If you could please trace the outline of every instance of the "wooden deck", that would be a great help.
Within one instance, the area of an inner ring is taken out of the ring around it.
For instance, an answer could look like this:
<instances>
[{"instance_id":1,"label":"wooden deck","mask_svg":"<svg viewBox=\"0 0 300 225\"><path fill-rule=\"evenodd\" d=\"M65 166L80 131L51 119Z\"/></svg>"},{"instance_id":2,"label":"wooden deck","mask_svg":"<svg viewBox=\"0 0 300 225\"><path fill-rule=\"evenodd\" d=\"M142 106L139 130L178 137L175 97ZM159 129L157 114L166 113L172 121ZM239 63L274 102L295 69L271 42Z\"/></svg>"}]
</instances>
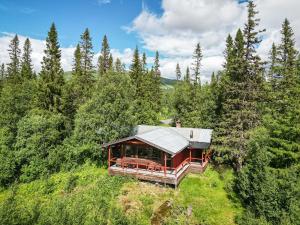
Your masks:
<instances>
[{"instance_id":1,"label":"wooden deck","mask_svg":"<svg viewBox=\"0 0 300 225\"><path fill-rule=\"evenodd\" d=\"M179 168L173 169L167 169L166 171L156 170L152 170L140 168L131 168L119 166L118 164L113 165L109 167L108 171L110 175L120 175L124 176L125 175L134 177L141 180L173 185L177 188L178 185L185 176L186 174L191 173L200 173L204 172L204 171L207 166L207 162L202 163L204 164L193 162L189 162L184 164Z\"/></svg>"}]
</instances>

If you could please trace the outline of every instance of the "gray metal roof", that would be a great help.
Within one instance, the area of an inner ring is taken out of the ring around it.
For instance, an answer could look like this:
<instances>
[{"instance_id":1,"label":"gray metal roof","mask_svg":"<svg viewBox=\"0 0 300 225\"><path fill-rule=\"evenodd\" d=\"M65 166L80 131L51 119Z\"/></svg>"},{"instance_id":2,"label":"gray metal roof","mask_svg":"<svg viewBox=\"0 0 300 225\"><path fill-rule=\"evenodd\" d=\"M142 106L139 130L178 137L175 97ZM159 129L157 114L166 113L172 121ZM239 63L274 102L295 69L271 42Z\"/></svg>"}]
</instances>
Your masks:
<instances>
[{"instance_id":1,"label":"gray metal roof","mask_svg":"<svg viewBox=\"0 0 300 225\"><path fill-rule=\"evenodd\" d=\"M206 143L210 144L211 142L212 133L212 129L191 128L181 128L171 127L155 126L143 125L139 125L135 128L134 133L135 134L139 134L151 131L159 128L162 129L170 129L178 133L189 141L192 142Z\"/></svg>"},{"instance_id":2,"label":"gray metal roof","mask_svg":"<svg viewBox=\"0 0 300 225\"><path fill-rule=\"evenodd\" d=\"M134 130L133 135L129 137L121 139L117 141L105 144L102 146L105 147L114 144L133 139L137 139L152 146L168 153L172 155L172 156L178 153L187 147L190 146L194 148L199 148L203 149L209 147L211 141L212 129L188 128L184 128L166 127L158 126L138 125Z\"/></svg>"},{"instance_id":3,"label":"gray metal roof","mask_svg":"<svg viewBox=\"0 0 300 225\"><path fill-rule=\"evenodd\" d=\"M160 149L161 149L170 154L173 155L179 152L189 146L189 141L185 138L179 134L170 129L157 128L143 133L137 134L136 137L142 141L143 141Z\"/></svg>"}]
</instances>

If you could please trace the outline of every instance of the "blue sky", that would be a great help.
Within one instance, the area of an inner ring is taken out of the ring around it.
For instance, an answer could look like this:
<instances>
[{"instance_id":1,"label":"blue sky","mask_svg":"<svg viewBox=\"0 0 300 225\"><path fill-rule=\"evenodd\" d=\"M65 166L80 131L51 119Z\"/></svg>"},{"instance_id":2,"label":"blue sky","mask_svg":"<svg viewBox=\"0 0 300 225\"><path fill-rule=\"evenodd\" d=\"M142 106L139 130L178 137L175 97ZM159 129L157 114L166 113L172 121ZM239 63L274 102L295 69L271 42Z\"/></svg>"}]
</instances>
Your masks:
<instances>
[{"instance_id":1,"label":"blue sky","mask_svg":"<svg viewBox=\"0 0 300 225\"><path fill-rule=\"evenodd\" d=\"M55 22L59 35L59 39L62 49L62 65L65 71L71 70L74 48L80 39L80 35L86 27L90 29L95 51L94 63L96 63L100 48L103 35L107 34L113 56L119 58L128 66L131 61L133 50L137 44L141 51L145 51L148 56L148 63L151 65L155 51L159 51L161 58L161 68L162 76L171 78L175 77L174 71L178 62L183 72L192 62L192 55L195 45L200 42L203 52L203 56L201 72L203 81L209 81L211 73L221 69L224 60L223 53L225 46L225 40L228 34L235 35L237 28L243 28L246 18L246 0L0 0L0 63L9 63L7 50L10 41L16 32L19 36L21 46L27 36L31 39L33 51L32 56L35 70L40 71L40 63L43 57L44 41L51 23ZM300 6L300 0L255 0L259 11L259 18L261 18L261 28L268 28L263 37L263 41L257 50L263 59L267 59L270 48L273 42L278 43L280 39L280 30L282 21L287 16L294 28L296 42L300 44L300 18L298 10Z\"/></svg>"},{"instance_id":2,"label":"blue sky","mask_svg":"<svg viewBox=\"0 0 300 225\"><path fill-rule=\"evenodd\" d=\"M134 19L142 10L143 3L152 11L156 13L161 13L161 2L158 0L143 0L113 0L109 1L105 0L53 0L49 1L43 0L0 0L0 32L14 33L39 39L45 39L48 30L51 23L55 21L59 34L59 39L62 47L67 47L71 45L76 45L79 39L80 35L87 26L90 29L96 51L99 49L101 40L104 34L108 35L111 47L121 49L128 47L133 47L138 43L136 34L124 32L123 26L129 26Z\"/></svg>"}]
</instances>

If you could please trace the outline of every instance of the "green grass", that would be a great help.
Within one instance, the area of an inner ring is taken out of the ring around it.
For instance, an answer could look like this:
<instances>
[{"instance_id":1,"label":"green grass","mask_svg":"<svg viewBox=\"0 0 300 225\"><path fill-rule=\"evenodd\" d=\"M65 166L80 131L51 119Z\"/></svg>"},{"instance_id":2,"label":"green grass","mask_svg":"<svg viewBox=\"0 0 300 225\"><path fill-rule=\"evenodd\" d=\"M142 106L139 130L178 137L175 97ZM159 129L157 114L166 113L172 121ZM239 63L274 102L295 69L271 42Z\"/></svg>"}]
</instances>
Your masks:
<instances>
[{"instance_id":1,"label":"green grass","mask_svg":"<svg viewBox=\"0 0 300 225\"><path fill-rule=\"evenodd\" d=\"M204 224L208 224L215 225L219 224L225 225L234 224L234 220L235 216L242 212L241 207L238 203L234 203L233 201L228 198L228 194L225 190L226 188L225 186L232 180L233 176L232 171L228 170L223 171L221 174L209 167L203 174L199 175L190 174L184 179L180 185L179 190L177 201L178 202L186 206L191 206L193 210L195 218L199 223Z\"/></svg>"},{"instance_id":2,"label":"green grass","mask_svg":"<svg viewBox=\"0 0 300 225\"><path fill-rule=\"evenodd\" d=\"M34 215L34 207L38 204L40 211L40 224L59 224L55 221L68 220L73 220L68 224L80 224L83 220L87 224L104 224L108 221L112 224L120 224L120 220L124 224L151 224L151 220L157 213L163 204L167 201L173 202L171 208L163 214L163 224L193 224L226 225L234 224L234 219L242 210L241 206L229 199L225 186L232 180L233 172L227 169L220 173L209 167L204 174L200 175L190 174L184 178L177 190L172 188L160 186L144 182L140 182L126 178L114 177L109 177L106 169L97 167L92 165L86 165L72 172L61 172L53 175L46 179L37 180L30 183L16 185L15 192L15 197L16 205L13 205L18 211L20 215L16 218L27 221L30 215ZM0 192L0 207L8 203L4 202L13 194L12 189L8 189ZM186 216L188 208L192 208L192 215L188 217ZM60 208L61 206L63 213L58 213ZM0 208L0 218L3 213ZM77 207L80 212L77 212Z\"/></svg>"}]
</instances>

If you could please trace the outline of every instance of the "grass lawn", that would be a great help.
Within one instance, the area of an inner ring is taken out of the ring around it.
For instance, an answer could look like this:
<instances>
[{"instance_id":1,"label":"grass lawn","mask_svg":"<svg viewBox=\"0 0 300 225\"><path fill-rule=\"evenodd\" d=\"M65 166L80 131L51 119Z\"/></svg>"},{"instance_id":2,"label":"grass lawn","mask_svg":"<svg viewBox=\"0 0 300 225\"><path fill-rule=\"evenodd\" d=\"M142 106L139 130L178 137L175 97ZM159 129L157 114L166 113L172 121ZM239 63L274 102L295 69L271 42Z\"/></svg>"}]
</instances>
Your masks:
<instances>
[{"instance_id":1,"label":"grass lawn","mask_svg":"<svg viewBox=\"0 0 300 225\"><path fill-rule=\"evenodd\" d=\"M60 221L72 221L67 224L119 224L191 224L226 225L234 224L234 219L242 210L241 206L229 198L224 188L234 176L229 169L219 173L210 167L201 175L190 174L184 178L179 187L175 189L121 177L108 177L106 169L90 165L86 165L72 172L61 172L44 179L37 180L30 183L17 185L13 188L0 191L0 220L11 221L7 212L16 211L12 214L15 220L30 221L26 224L37 223L29 219L34 215L39 215L37 220L39 224L60 224ZM13 194L14 201L9 200ZM39 209L37 213L37 204Z\"/></svg>"}]
</instances>

